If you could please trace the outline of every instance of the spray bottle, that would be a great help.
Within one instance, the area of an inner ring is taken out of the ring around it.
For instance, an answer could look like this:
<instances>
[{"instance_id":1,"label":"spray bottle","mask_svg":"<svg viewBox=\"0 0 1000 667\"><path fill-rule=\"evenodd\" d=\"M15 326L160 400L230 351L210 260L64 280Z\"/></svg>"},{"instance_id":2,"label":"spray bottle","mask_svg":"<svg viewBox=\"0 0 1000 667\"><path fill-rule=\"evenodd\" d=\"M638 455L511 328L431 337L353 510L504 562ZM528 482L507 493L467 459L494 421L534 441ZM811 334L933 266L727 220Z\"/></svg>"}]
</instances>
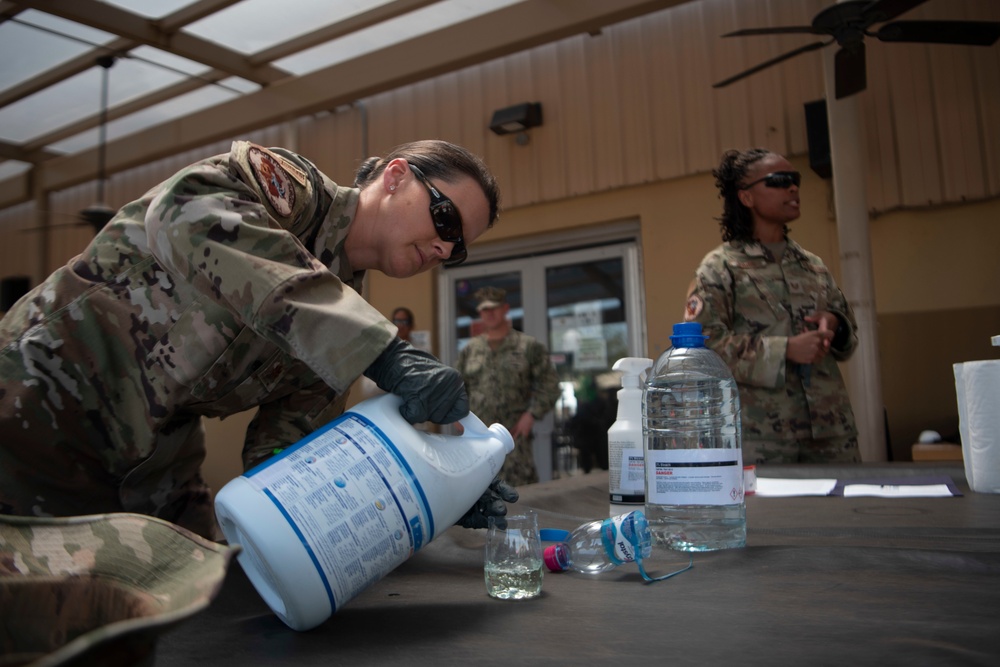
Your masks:
<instances>
[{"instance_id":1,"label":"spray bottle","mask_svg":"<svg viewBox=\"0 0 1000 667\"><path fill-rule=\"evenodd\" d=\"M616 361L611 369L622 372L622 387L618 392L618 409L616 422L608 429L610 502L614 504L643 504L645 498L641 401L642 397L641 376L653 363L651 359L626 357Z\"/></svg>"}]
</instances>

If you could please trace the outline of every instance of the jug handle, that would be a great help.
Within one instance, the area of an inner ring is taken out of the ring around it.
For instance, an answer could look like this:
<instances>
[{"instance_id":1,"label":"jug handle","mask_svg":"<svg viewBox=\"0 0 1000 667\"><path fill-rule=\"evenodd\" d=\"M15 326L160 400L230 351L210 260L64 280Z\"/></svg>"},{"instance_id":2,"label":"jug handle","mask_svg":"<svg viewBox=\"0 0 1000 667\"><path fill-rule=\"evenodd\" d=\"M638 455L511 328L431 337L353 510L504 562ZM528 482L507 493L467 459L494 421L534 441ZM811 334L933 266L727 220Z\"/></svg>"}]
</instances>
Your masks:
<instances>
[{"instance_id":1,"label":"jug handle","mask_svg":"<svg viewBox=\"0 0 1000 667\"><path fill-rule=\"evenodd\" d=\"M470 411L467 416L458 421L463 427L465 433L475 435L491 436L494 434L490 430L480 418Z\"/></svg>"}]
</instances>

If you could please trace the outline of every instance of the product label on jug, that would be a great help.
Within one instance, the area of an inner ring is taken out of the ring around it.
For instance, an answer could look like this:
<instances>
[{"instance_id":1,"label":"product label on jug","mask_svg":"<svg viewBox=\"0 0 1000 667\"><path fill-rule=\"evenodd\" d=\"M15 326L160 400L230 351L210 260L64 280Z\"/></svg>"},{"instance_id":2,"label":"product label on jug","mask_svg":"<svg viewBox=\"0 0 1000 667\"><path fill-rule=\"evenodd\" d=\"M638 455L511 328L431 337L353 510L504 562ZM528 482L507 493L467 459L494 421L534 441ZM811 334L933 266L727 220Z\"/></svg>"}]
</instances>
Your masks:
<instances>
[{"instance_id":1,"label":"product label on jug","mask_svg":"<svg viewBox=\"0 0 1000 667\"><path fill-rule=\"evenodd\" d=\"M685 449L681 450L647 450L646 455L646 471L648 482L647 503L662 505L723 505L741 503L744 497L742 455L741 449Z\"/></svg>"},{"instance_id":2,"label":"product label on jug","mask_svg":"<svg viewBox=\"0 0 1000 667\"><path fill-rule=\"evenodd\" d=\"M301 539L324 582L334 611L366 587L386 574L423 546L434 534L433 521L428 502L408 465L397 449L376 426L360 415L348 413L300 443L246 474L247 480L275 504ZM279 460L284 461L282 466L269 465Z\"/></svg>"}]
</instances>

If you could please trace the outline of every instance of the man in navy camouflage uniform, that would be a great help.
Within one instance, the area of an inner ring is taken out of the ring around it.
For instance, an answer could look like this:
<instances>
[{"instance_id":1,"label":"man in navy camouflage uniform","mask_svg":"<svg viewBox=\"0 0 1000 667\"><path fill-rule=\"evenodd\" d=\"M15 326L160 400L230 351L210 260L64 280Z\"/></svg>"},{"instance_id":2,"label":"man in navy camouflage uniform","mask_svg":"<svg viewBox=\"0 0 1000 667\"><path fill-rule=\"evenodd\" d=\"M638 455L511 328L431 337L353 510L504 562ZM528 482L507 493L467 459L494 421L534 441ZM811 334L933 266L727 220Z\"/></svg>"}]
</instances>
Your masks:
<instances>
[{"instance_id":1,"label":"man in navy camouflage uniform","mask_svg":"<svg viewBox=\"0 0 1000 667\"><path fill-rule=\"evenodd\" d=\"M499 195L495 180L477 156L444 141L405 143L383 158L369 158L359 169L354 187L337 186L301 155L239 141L227 153L192 164L121 209L83 252L23 297L0 322L0 514L63 516L128 511L157 516L207 536L218 536L210 492L199 473L205 450L201 416L222 417L257 407L244 441L243 462L247 469L343 413L349 386L362 373L403 400L402 413L410 422L452 423L469 412L461 375L396 336L396 327L360 297L366 269L401 278L466 258L466 248L497 219ZM505 510L500 501L479 509L478 520L487 512Z\"/></svg>"},{"instance_id":2,"label":"man in navy camouflage uniform","mask_svg":"<svg viewBox=\"0 0 1000 667\"><path fill-rule=\"evenodd\" d=\"M534 338L514 329L507 317L510 308L504 290L496 287L486 287L476 292L477 308L487 331L473 338L460 354L457 367L465 379L473 412L487 423L495 422L503 424L515 439L515 450L506 458L500 477L514 486L538 481L533 449L533 425L552 409L560 394L557 374L550 360L546 347Z\"/></svg>"},{"instance_id":3,"label":"man in navy camouflage uniform","mask_svg":"<svg viewBox=\"0 0 1000 667\"><path fill-rule=\"evenodd\" d=\"M704 257L689 291L684 320L700 322L708 339L705 343L727 361L739 386L742 412L743 457L744 463L860 462L854 416L837 362L847 360L857 347L856 323L853 311L822 260L787 237L787 224L799 217L799 175L784 157L759 148L744 152L728 151L713 174L725 204L721 224L724 243Z\"/></svg>"}]
</instances>

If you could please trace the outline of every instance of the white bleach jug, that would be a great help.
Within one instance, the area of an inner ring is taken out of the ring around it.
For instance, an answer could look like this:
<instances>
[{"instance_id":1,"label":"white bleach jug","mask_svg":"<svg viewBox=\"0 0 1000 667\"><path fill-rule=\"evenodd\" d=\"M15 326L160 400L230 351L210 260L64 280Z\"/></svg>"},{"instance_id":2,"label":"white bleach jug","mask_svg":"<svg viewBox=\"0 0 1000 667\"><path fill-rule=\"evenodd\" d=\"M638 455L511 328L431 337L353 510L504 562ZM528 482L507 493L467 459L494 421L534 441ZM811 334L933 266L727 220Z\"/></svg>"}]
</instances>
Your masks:
<instances>
[{"instance_id":1,"label":"white bleach jug","mask_svg":"<svg viewBox=\"0 0 1000 667\"><path fill-rule=\"evenodd\" d=\"M366 400L306 438L226 484L217 495L215 503L218 520L229 543L243 546L237 559L260 595L274 612L293 630L306 630L319 625L360 592L383 577L460 519L487 489L515 444L508 430L498 423L488 427L472 413L462 420L463 436L424 433L414 428L399 415L400 398L390 393Z\"/></svg>"}]
</instances>

